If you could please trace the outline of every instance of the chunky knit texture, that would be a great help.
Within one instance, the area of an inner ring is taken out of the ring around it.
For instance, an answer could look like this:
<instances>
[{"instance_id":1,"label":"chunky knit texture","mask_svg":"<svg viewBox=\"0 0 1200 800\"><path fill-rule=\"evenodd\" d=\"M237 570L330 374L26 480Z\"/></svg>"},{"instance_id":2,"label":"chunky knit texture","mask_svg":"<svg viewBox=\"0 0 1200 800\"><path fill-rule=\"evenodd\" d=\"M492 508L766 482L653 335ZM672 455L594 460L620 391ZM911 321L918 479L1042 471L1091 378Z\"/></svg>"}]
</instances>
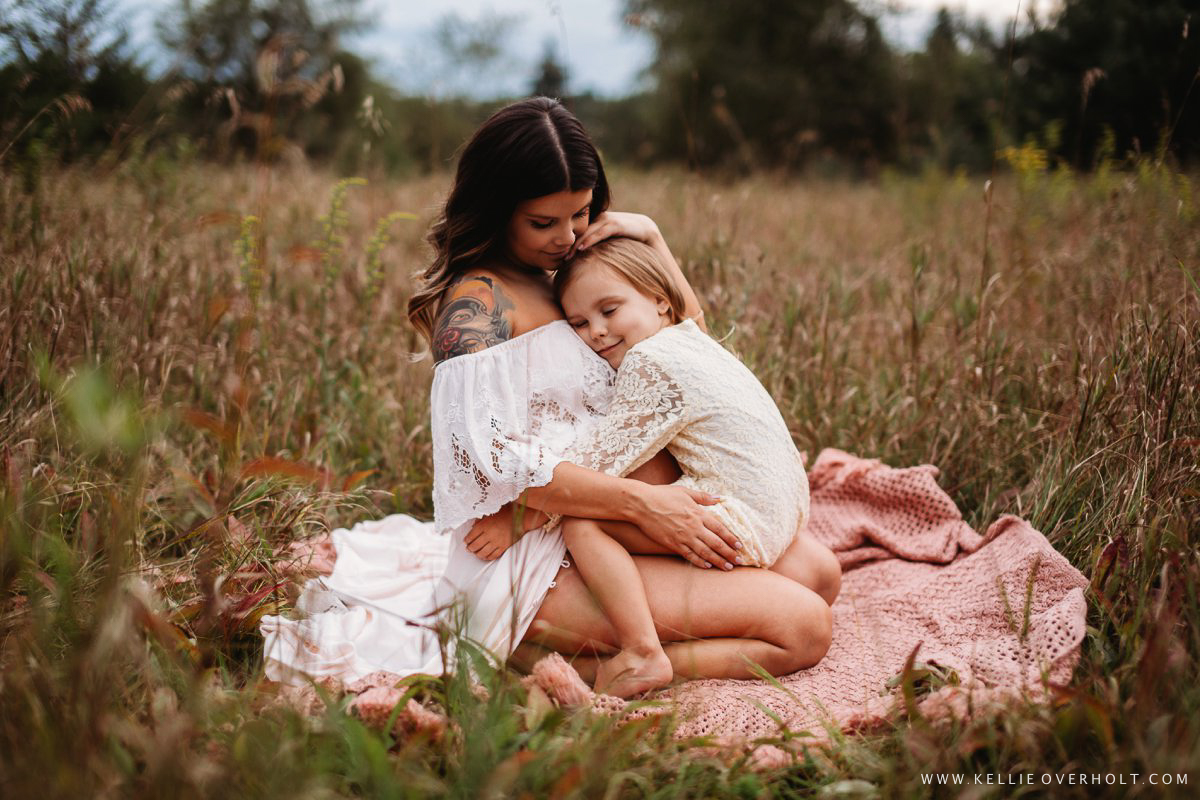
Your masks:
<instances>
[{"instance_id":1,"label":"chunky knit texture","mask_svg":"<svg viewBox=\"0 0 1200 800\"><path fill-rule=\"evenodd\" d=\"M841 594L834 605L834 632L830 651L817 666L779 679L782 689L764 681L699 680L663 693L657 699L673 699L680 719L679 736L710 735L729 743L778 734L782 728L763 707L792 731L808 731L819 741L832 731L869 728L904 710L900 677L911 654L915 664L933 665L958 681L921 695L920 713L936 718L959 717L994 709L1021 698L1039 699L1049 685L1066 683L1071 677L1085 631L1084 576L1055 551L1043 535L1017 516L1003 516L981 536L964 523L956 506L935 482L935 466L896 469L835 450L823 450L810 472L812 533L835 551L845 570ZM533 673L548 694L565 703L578 702L578 686L562 676L567 663L554 660ZM624 713L625 700L591 694L587 703L600 712ZM654 712L639 709L631 717Z\"/></svg>"},{"instance_id":2,"label":"chunky knit texture","mask_svg":"<svg viewBox=\"0 0 1200 800\"><path fill-rule=\"evenodd\" d=\"M823 741L834 730L865 730L906 711L900 681L909 658L957 681L921 695L917 708L926 718L947 719L994 712L1012 702L1043 697L1048 687L1070 681L1085 631L1084 576L1055 551L1043 535L1016 516L1003 516L981 535L966 525L952 500L936 485L937 468L928 465L899 469L830 449L822 452L808 474L811 491L810 532L834 550L845 570L841 594L833 606L834 631L831 649L817 666L779 679L781 688L765 681L699 680L662 692L654 699L675 701L660 707L631 707L622 699L593 693L561 656L553 655L536 664L527 682L564 706L589 706L595 711L635 718L672 709L679 713L679 737L706 735L730 746L789 730L811 732L802 742ZM400 693L393 690L366 695L354 705L365 718L386 720ZM398 727L436 732L440 724L408 706L397 718ZM394 686L397 677L378 672L344 688L350 692ZM758 747L754 763L765 768L787 762L792 756L777 748ZM321 707L310 687L280 700Z\"/></svg>"}]
</instances>

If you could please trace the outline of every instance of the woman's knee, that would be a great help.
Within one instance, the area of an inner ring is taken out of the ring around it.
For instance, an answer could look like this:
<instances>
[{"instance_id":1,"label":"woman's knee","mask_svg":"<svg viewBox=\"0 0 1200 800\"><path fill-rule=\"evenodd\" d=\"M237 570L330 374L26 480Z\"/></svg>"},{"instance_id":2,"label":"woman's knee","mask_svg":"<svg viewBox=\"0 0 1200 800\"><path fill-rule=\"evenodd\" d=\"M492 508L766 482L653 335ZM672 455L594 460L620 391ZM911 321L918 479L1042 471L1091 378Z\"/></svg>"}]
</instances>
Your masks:
<instances>
[{"instance_id":1,"label":"woman's knee","mask_svg":"<svg viewBox=\"0 0 1200 800\"><path fill-rule=\"evenodd\" d=\"M780 620L780 646L782 650L778 672L770 670L776 674L786 674L814 666L826 655L832 643L833 621L832 610L818 594L801 586L796 586L797 590L786 605Z\"/></svg>"},{"instance_id":2,"label":"woman's knee","mask_svg":"<svg viewBox=\"0 0 1200 800\"><path fill-rule=\"evenodd\" d=\"M828 605L832 605L840 591L842 579L842 570L837 558L829 548L816 542L812 550L814 581L815 585L813 589Z\"/></svg>"},{"instance_id":3,"label":"woman's knee","mask_svg":"<svg viewBox=\"0 0 1200 800\"><path fill-rule=\"evenodd\" d=\"M802 532L771 569L810 589L821 597L827 604L832 605L840 591L842 573L840 565L832 551L809 534Z\"/></svg>"}]
</instances>

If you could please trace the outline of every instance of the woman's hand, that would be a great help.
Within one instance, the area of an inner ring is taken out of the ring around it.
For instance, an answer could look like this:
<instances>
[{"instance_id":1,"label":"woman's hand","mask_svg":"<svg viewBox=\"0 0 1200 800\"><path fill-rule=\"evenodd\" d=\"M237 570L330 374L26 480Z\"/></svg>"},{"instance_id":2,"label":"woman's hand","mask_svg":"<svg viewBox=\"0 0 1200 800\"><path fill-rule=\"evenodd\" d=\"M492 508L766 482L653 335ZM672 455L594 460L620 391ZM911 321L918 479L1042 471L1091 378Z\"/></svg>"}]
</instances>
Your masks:
<instances>
[{"instance_id":1,"label":"woman's hand","mask_svg":"<svg viewBox=\"0 0 1200 800\"><path fill-rule=\"evenodd\" d=\"M527 507L522 508L519 520L513 504L510 503L494 514L480 519L475 522L465 538L467 549L482 560L489 561L499 558L524 532L541 526L548 520L548 516L539 510Z\"/></svg>"},{"instance_id":2,"label":"woman's hand","mask_svg":"<svg viewBox=\"0 0 1200 800\"><path fill-rule=\"evenodd\" d=\"M606 239L617 236L635 239L656 248L660 245L665 250L665 242L657 225L650 217L642 214L627 212L605 211L592 220L584 232L577 240L568 258L572 257L578 252Z\"/></svg>"},{"instance_id":3,"label":"woman's hand","mask_svg":"<svg viewBox=\"0 0 1200 800\"><path fill-rule=\"evenodd\" d=\"M743 562L737 551L742 544L716 516L704 510L703 506L719 503L721 499L706 493L679 486L656 486L645 484L638 494L640 510L633 522L650 538L699 567L717 566L728 570Z\"/></svg>"}]
</instances>

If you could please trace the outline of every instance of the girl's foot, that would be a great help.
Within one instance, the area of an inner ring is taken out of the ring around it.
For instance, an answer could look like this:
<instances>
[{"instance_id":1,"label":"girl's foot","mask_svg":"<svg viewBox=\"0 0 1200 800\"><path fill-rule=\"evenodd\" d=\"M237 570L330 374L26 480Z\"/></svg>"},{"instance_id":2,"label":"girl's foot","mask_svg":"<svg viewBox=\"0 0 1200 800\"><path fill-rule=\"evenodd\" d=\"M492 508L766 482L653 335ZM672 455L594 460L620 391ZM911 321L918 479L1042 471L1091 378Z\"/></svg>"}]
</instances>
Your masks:
<instances>
[{"instance_id":1,"label":"girl's foot","mask_svg":"<svg viewBox=\"0 0 1200 800\"><path fill-rule=\"evenodd\" d=\"M595 685L596 692L627 698L667 685L673 679L673 667L660 645L655 649L625 649L609 660L601 664L598 669Z\"/></svg>"}]
</instances>

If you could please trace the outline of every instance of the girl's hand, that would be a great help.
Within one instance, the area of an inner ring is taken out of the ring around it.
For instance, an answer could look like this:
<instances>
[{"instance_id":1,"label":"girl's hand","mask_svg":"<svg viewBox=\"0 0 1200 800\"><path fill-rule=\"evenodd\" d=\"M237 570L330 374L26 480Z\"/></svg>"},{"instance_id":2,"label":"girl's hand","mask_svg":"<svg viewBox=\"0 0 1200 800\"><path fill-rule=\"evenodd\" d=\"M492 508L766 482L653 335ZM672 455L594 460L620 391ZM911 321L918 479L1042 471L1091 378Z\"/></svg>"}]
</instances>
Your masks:
<instances>
[{"instance_id":1,"label":"girl's hand","mask_svg":"<svg viewBox=\"0 0 1200 800\"><path fill-rule=\"evenodd\" d=\"M539 527L547 521L547 515L536 509L525 507L519 522L513 504L510 503L494 514L480 519L475 522L465 538L467 549L481 559L487 561L498 559L520 536L522 532Z\"/></svg>"},{"instance_id":2,"label":"girl's hand","mask_svg":"<svg viewBox=\"0 0 1200 800\"><path fill-rule=\"evenodd\" d=\"M650 538L687 560L695 566L703 568L717 566L728 570L744 562L737 551L742 544L716 516L704 510L703 506L717 504L721 499L706 493L678 486L659 486L645 485L639 493L641 511L633 522Z\"/></svg>"},{"instance_id":3,"label":"girl's hand","mask_svg":"<svg viewBox=\"0 0 1200 800\"><path fill-rule=\"evenodd\" d=\"M620 236L634 239L655 247L664 240L656 223L646 215L627 212L605 211L592 220L585 231L576 241L574 247L568 255L569 258L595 244L608 238Z\"/></svg>"}]
</instances>

